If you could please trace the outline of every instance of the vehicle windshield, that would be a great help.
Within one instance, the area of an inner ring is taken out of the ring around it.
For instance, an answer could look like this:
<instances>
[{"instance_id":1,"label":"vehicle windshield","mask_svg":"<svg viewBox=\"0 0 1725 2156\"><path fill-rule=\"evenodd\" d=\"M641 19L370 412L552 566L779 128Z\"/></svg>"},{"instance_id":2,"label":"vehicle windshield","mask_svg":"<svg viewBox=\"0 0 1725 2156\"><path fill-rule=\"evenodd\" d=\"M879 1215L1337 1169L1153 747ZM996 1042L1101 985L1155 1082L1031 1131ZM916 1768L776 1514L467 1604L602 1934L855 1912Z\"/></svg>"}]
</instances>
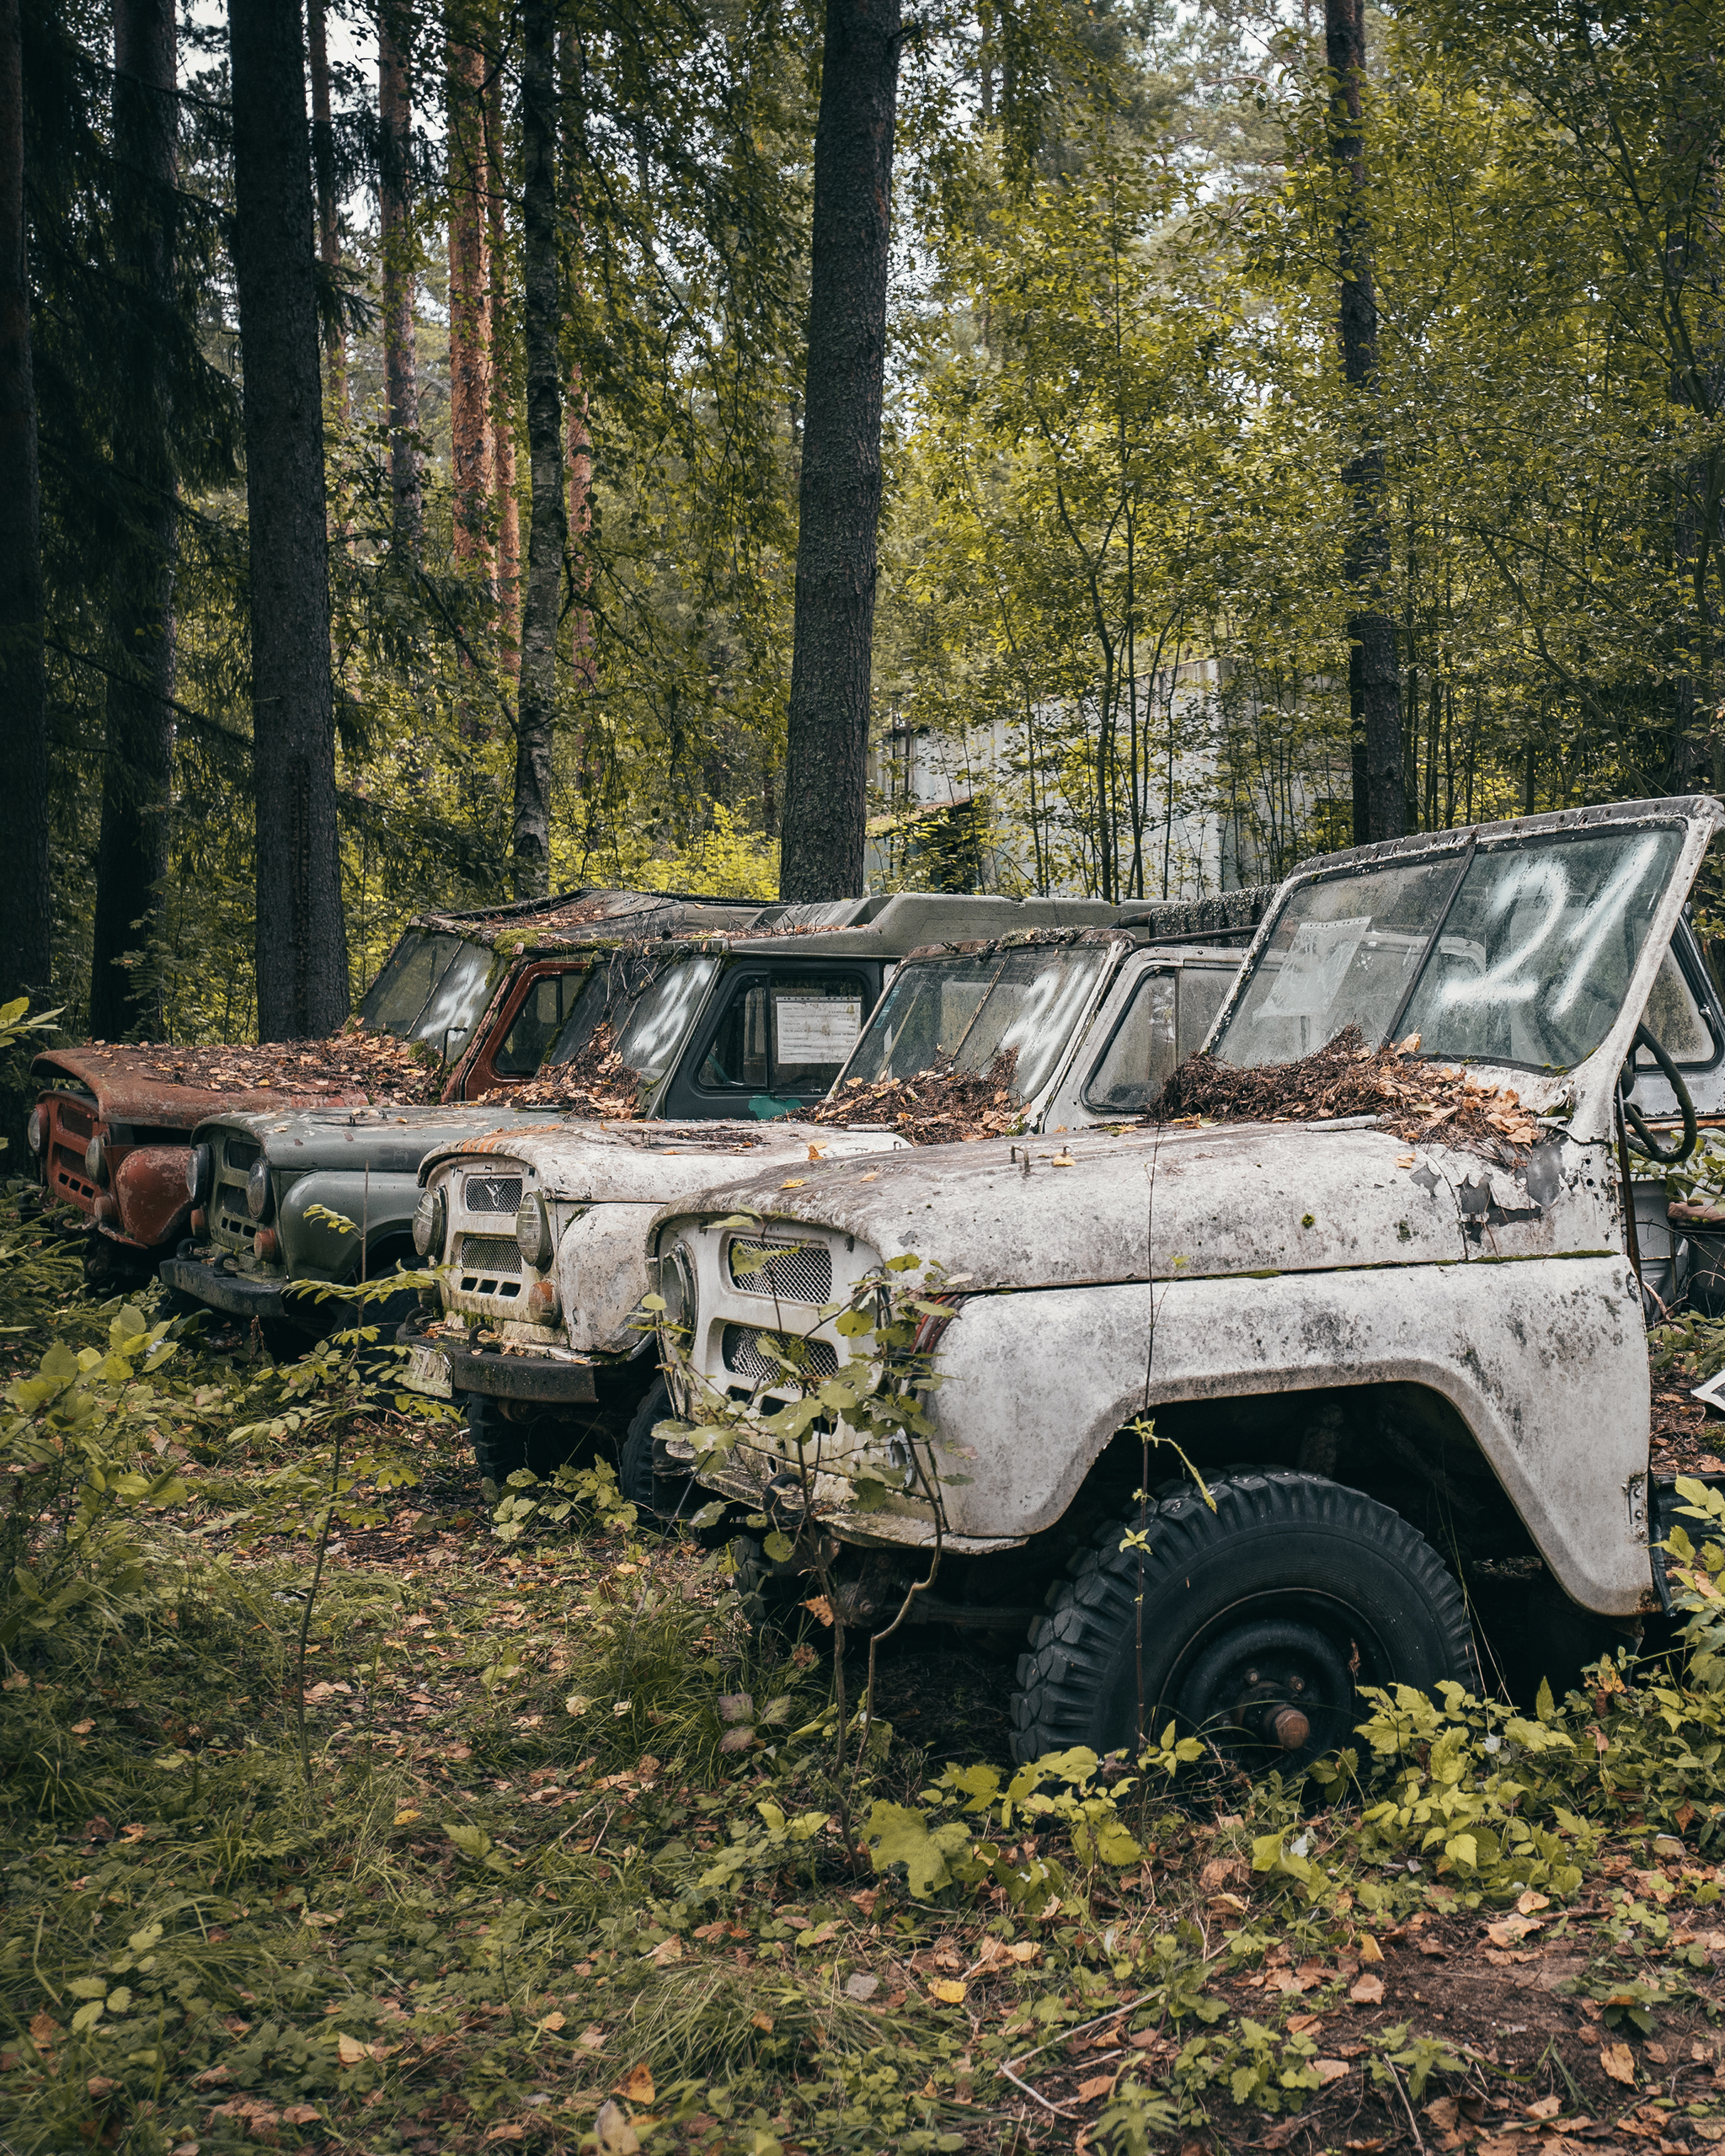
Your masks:
<instances>
[{"instance_id":1,"label":"vehicle windshield","mask_svg":"<svg viewBox=\"0 0 1725 2156\"><path fill-rule=\"evenodd\" d=\"M1323 876L1296 888L1278 916L1214 1050L1219 1059L1243 1067L1290 1060L1322 1047L1348 1024L1357 1025L1370 1045L1417 1033L1423 1056L1563 1069L1579 1064L1599 1045L1618 1015L1651 923L1681 851L1681 831L1625 826L1614 830L1546 834L1455 855Z\"/></svg>"},{"instance_id":2,"label":"vehicle windshield","mask_svg":"<svg viewBox=\"0 0 1725 2156\"><path fill-rule=\"evenodd\" d=\"M1106 946L1089 946L942 957L909 962L900 969L845 1069L846 1078L867 1082L916 1077L950 1059L959 1072L980 1074L1004 1051L1017 1050L1012 1087L1017 1098L1029 1100L1047 1083L1109 957Z\"/></svg>"},{"instance_id":3,"label":"vehicle windshield","mask_svg":"<svg viewBox=\"0 0 1725 2156\"><path fill-rule=\"evenodd\" d=\"M672 965L653 979L628 1011L617 1039L617 1052L622 1064L651 1084L663 1076L679 1051L720 963L717 956L690 958Z\"/></svg>"},{"instance_id":4,"label":"vehicle windshield","mask_svg":"<svg viewBox=\"0 0 1725 2156\"><path fill-rule=\"evenodd\" d=\"M449 932L410 931L403 936L360 1004L360 1018L367 1027L405 1040L426 1040L444 1056L459 1055L483 1010L489 990L491 953L486 947Z\"/></svg>"}]
</instances>

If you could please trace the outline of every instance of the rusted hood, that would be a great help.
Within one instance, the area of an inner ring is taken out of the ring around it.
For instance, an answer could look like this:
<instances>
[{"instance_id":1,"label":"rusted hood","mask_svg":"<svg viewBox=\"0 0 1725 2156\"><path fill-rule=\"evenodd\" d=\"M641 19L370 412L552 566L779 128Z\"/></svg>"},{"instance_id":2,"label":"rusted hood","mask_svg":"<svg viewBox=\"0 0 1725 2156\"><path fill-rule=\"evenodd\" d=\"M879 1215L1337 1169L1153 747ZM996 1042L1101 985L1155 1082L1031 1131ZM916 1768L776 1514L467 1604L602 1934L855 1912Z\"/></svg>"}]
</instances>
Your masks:
<instances>
[{"instance_id":1,"label":"rusted hood","mask_svg":"<svg viewBox=\"0 0 1725 2156\"><path fill-rule=\"evenodd\" d=\"M273 1165L295 1173L328 1169L412 1174L429 1150L494 1132L510 1110L495 1106L320 1106L312 1108L282 1107L262 1112L228 1112L204 1118L195 1134L199 1140L212 1139L224 1130L237 1130L259 1145ZM542 1113L530 1120L542 1128Z\"/></svg>"},{"instance_id":2,"label":"rusted hood","mask_svg":"<svg viewBox=\"0 0 1725 2156\"><path fill-rule=\"evenodd\" d=\"M883 1128L849 1130L791 1121L738 1123L710 1122L608 1123L574 1121L503 1128L428 1155L419 1173L427 1183L447 1164L476 1155L521 1162L548 1194L575 1203L627 1203L661 1204L753 1170L773 1178L773 1186L812 1170L811 1150L827 1159L908 1151L905 1141Z\"/></svg>"},{"instance_id":3,"label":"rusted hood","mask_svg":"<svg viewBox=\"0 0 1725 2156\"><path fill-rule=\"evenodd\" d=\"M32 1075L43 1090L69 1079L95 1097L100 1115L106 1120L189 1130L211 1113L212 1091L210 1086L176 1084L158 1075L157 1067L164 1051L137 1047L82 1047L46 1050L34 1059ZM272 1086L221 1093L222 1107L236 1110L266 1109L284 1105L344 1105L365 1101L364 1093L349 1090L302 1091Z\"/></svg>"},{"instance_id":4,"label":"rusted hood","mask_svg":"<svg viewBox=\"0 0 1725 2156\"><path fill-rule=\"evenodd\" d=\"M1552 1135L1515 1169L1443 1146L1411 1144L1370 1126L1258 1124L983 1141L912 1150L873 1161L810 1164L792 1190L782 1175L758 1172L708 1193L700 1211L748 1211L846 1233L886 1260L912 1251L983 1289L1451 1262L1477 1257L1530 1256L1604 1246L1612 1234L1599 1155ZM660 1220L691 1214L668 1204Z\"/></svg>"}]
</instances>

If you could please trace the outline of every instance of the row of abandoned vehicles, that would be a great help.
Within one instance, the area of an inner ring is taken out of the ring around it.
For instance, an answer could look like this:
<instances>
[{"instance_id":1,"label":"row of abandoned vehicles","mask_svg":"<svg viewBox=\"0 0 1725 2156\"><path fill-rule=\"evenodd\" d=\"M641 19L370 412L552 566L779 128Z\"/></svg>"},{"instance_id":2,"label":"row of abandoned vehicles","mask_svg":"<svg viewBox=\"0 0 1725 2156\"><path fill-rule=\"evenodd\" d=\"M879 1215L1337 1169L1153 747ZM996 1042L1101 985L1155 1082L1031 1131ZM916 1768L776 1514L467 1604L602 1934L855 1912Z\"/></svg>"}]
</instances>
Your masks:
<instances>
[{"instance_id":1,"label":"row of abandoned vehicles","mask_svg":"<svg viewBox=\"0 0 1725 2156\"><path fill-rule=\"evenodd\" d=\"M157 1269L174 1303L239 1320L280 1358L358 1316L402 1348L409 1385L457 1400L483 1476L606 1456L637 1506L730 1545L745 1606L762 1623L805 1601L866 1632L896 1620L1017 1636L1012 1741L1020 1759L1078 1743L1114 1751L1178 1721L1249 1774L1296 1768L1347 1739L1361 1685L1555 1682L1670 1604L1661 1542L1680 1500L1653 1455L1648 1324L1682 1300L1725 1310L1706 1205L1671 1206L1669 1175L1725 1118L1725 1009L1687 900L1725 811L1697 797L1585 808L1372 845L1306 862L1282 884L1186 905L900 894L809 907L610 889L409 924L348 1030L332 1042L250 1048L91 1045L45 1052L29 1136L50 1217L86 1235L93 1281Z\"/></svg>"}]
</instances>

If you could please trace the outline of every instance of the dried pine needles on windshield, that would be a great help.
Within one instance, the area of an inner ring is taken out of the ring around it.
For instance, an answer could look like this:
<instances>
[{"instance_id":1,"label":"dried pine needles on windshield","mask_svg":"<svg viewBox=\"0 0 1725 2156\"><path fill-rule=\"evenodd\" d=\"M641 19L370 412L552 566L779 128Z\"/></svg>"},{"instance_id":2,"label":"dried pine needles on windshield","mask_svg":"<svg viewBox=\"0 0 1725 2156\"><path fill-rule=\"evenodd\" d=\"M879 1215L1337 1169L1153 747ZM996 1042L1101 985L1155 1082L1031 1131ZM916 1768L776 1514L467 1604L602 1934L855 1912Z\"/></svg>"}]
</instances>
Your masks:
<instances>
[{"instance_id":1,"label":"dried pine needles on windshield","mask_svg":"<svg viewBox=\"0 0 1725 2156\"><path fill-rule=\"evenodd\" d=\"M1370 1115L1386 1129L1402 1138L1480 1147L1528 1148L1538 1139L1540 1125L1514 1090L1482 1085L1463 1069L1420 1059L1418 1035L1380 1049L1368 1048L1358 1027L1349 1024L1323 1048L1295 1060L1243 1069L1200 1053L1174 1071L1157 1102L1156 1118L1165 1122L1194 1117L1213 1121L1313 1121Z\"/></svg>"}]
</instances>

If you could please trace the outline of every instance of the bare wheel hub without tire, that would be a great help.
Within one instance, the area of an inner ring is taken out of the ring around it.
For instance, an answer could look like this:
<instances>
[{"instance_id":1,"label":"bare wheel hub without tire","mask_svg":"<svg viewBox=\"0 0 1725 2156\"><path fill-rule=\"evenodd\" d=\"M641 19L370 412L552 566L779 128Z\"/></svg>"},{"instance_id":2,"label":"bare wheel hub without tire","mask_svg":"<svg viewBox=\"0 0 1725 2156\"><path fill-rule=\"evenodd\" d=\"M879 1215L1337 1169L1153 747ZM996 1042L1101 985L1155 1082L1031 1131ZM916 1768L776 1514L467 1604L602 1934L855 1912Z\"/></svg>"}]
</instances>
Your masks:
<instances>
[{"instance_id":1,"label":"bare wheel hub without tire","mask_svg":"<svg viewBox=\"0 0 1725 2156\"><path fill-rule=\"evenodd\" d=\"M1352 1716L1353 1684L1348 1650L1316 1623L1244 1615L1226 1623L1206 1641L1196 1643L1169 1689L1184 1728L1206 1737L1250 1773L1302 1764L1345 1741Z\"/></svg>"}]
</instances>

